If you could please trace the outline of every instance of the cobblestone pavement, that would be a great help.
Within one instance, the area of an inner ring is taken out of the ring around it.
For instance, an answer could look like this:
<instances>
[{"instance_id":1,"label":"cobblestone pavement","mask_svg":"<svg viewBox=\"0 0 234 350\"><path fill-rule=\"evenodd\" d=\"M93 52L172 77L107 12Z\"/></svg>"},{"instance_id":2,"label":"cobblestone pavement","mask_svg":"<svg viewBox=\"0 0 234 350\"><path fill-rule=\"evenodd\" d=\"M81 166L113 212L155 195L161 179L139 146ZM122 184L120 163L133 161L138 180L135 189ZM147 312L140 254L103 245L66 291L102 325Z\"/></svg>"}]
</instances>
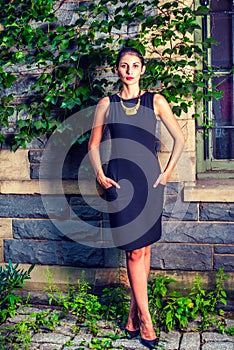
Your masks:
<instances>
[{"instance_id":1,"label":"cobblestone pavement","mask_svg":"<svg viewBox=\"0 0 234 350\"><path fill-rule=\"evenodd\" d=\"M125 338L123 334L116 324L103 321L98 321L98 324L100 331L95 337L87 331L87 327L81 327L79 333L75 335L73 331L73 328L75 324L75 317L67 317L62 320L60 325L52 332L45 329L40 333L34 334L32 338L32 343L30 346L30 350L68 350L97 349L115 349L138 350L145 350L147 348L141 344L139 337L131 340ZM169 333L161 332L160 338L157 350L234 350L234 336L229 336L212 331L206 331L201 333L192 331L195 325L196 324L192 323L188 326L189 331L185 333L182 333L178 331L173 331ZM11 323L19 322L25 315L17 315L15 318L10 320ZM227 327L234 326L234 320L226 319ZM120 339L111 339L111 333L114 334L119 333ZM31 312L40 311L35 308L31 308ZM93 346L89 346L91 342ZM95 341L97 345L94 345Z\"/></svg>"}]
</instances>

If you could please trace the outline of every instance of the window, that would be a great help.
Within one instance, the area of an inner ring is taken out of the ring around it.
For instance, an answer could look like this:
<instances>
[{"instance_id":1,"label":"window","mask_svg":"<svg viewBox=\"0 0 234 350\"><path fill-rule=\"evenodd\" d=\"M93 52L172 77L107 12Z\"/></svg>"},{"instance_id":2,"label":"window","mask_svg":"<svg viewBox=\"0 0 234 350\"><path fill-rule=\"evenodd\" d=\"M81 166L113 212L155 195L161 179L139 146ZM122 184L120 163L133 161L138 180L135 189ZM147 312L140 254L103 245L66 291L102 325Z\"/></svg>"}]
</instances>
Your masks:
<instances>
[{"instance_id":1,"label":"window","mask_svg":"<svg viewBox=\"0 0 234 350\"><path fill-rule=\"evenodd\" d=\"M218 45L213 45L212 48L207 50L207 57L214 70L215 76L210 83L223 91L223 98L220 100L213 100L205 105L209 118L212 119L214 127L208 133L208 138L201 132L201 128L198 124L198 177L204 177L211 176L212 172L216 176L219 171L219 176L228 177L234 177L234 100L233 95L234 77L233 73L234 59L234 0L209 0L209 6L210 10L209 15L205 16L202 23L203 29L203 36L213 37L218 43ZM201 4L208 3L208 1L200 0Z\"/></svg>"}]
</instances>

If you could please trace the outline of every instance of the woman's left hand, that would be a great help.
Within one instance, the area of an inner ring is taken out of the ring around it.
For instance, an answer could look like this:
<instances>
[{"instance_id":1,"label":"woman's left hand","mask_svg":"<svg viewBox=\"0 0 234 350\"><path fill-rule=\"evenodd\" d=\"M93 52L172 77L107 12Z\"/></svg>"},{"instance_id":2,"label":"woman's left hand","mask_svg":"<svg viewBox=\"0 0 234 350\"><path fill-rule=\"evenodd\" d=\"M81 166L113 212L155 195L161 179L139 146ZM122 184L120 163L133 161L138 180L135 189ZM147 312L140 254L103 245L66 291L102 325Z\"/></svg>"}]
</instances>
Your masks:
<instances>
[{"instance_id":1,"label":"woman's left hand","mask_svg":"<svg viewBox=\"0 0 234 350\"><path fill-rule=\"evenodd\" d=\"M161 173L158 177L154 184L153 183L153 188L155 188L159 185L157 184L161 184L165 186L167 182L167 177L165 173Z\"/></svg>"}]
</instances>

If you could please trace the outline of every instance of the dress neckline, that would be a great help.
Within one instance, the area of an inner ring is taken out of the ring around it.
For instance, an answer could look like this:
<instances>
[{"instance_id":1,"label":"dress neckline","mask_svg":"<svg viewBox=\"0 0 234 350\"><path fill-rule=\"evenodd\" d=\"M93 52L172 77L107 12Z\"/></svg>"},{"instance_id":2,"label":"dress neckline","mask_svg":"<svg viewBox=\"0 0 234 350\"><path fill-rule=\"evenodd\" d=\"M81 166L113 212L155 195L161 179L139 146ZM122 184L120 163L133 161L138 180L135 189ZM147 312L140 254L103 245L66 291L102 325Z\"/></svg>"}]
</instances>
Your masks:
<instances>
[{"instance_id":1,"label":"dress neckline","mask_svg":"<svg viewBox=\"0 0 234 350\"><path fill-rule=\"evenodd\" d=\"M129 101L138 99L139 97L134 97L132 98L127 99L123 98L121 99L124 101ZM144 93L139 96L141 97L140 98L144 96L147 92L146 90ZM120 98L121 98L117 92L116 94L120 100Z\"/></svg>"}]
</instances>

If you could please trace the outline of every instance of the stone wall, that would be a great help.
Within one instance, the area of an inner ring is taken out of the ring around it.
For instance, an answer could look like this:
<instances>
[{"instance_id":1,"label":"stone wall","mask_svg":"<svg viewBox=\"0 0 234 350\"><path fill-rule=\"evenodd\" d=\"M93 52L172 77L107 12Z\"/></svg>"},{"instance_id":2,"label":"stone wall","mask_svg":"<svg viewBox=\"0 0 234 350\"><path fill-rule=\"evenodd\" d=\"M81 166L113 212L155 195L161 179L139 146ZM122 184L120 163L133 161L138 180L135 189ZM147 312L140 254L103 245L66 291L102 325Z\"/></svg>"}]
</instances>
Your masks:
<instances>
[{"instance_id":1,"label":"stone wall","mask_svg":"<svg viewBox=\"0 0 234 350\"><path fill-rule=\"evenodd\" d=\"M11 260L25 267L35 262L36 266L32 273L32 279L29 283L29 289L42 290L47 282L46 270L49 266L53 276L58 283L62 284L68 281L75 283L81 271L85 270L87 278L92 284L99 285L109 284L119 280L126 283L126 272L124 255L114 248L93 248L74 241L62 233L54 224L58 220L70 225L80 237L90 237L101 242L103 232L102 228L108 226L108 218L88 206L80 194L76 181L79 162L77 155L85 151L80 149L72 150L66 160L64 175L64 190L66 194L67 204L65 208L58 205L55 211L49 213L45 210L40 193L39 170L41 158L46 139L41 137L31 143L26 150L19 149L15 154L6 149L0 149L0 265ZM171 181L166 187L163 217L163 234L161 240L152 246L151 276L157 273L177 275L181 282L181 286L186 287L191 281L191 276L200 273L209 281L215 270L222 266L230 275L229 289L231 291L234 277L234 215L233 202L225 203L225 198L220 201L209 203L209 196L205 201L184 199L183 187L185 182L194 183L196 179L195 130L194 121L191 116L194 111L190 110L188 114L182 116L179 121L186 137L187 145L179 165L173 174ZM73 1L65 1L60 9L61 21L68 23L74 20L74 10L78 3ZM172 144L170 137L162 127L162 133L164 140L159 157L163 168L167 162ZM84 173L83 180L85 184L86 193L93 202L97 201L93 185ZM78 225L74 213L90 224L89 229L80 221ZM23 93L24 89L17 87L17 91ZM56 182L53 189L56 194Z\"/></svg>"}]
</instances>

